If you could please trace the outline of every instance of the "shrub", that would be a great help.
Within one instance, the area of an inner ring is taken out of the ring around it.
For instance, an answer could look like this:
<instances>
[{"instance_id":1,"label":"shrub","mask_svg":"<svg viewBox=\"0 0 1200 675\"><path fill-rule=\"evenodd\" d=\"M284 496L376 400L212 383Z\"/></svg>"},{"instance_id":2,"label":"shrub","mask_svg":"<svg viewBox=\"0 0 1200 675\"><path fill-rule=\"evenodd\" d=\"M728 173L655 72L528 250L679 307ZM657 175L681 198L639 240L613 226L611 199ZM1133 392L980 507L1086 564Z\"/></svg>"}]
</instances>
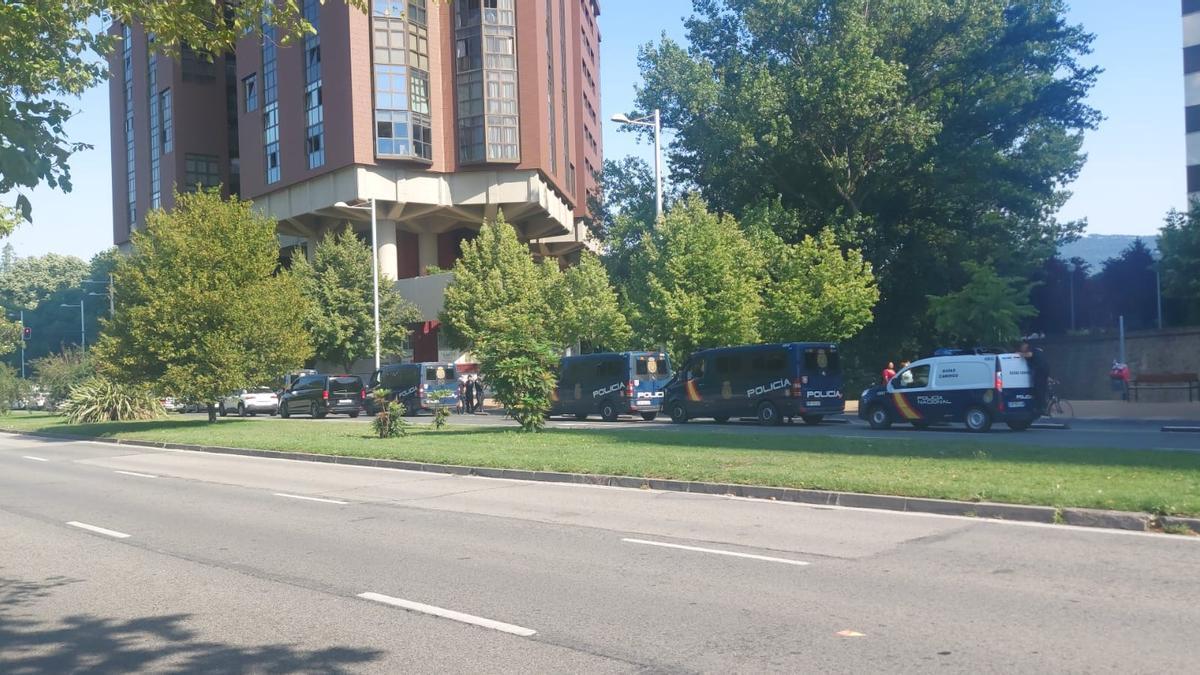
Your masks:
<instances>
[{"instance_id":1,"label":"shrub","mask_svg":"<svg viewBox=\"0 0 1200 675\"><path fill-rule=\"evenodd\" d=\"M439 430L447 426L449 420L450 412L449 408L442 406L437 406L434 410L433 428Z\"/></svg>"},{"instance_id":2,"label":"shrub","mask_svg":"<svg viewBox=\"0 0 1200 675\"><path fill-rule=\"evenodd\" d=\"M74 347L68 347L58 354L51 354L32 361L33 370L40 384L47 394L50 401L56 404L66 399L74 387L94 376L95 370L90 354Z\"/></svg>"},{"instance_id":3,"label":"shrub","mask_svg":"<svg viewBox=\"0 0 1200 675\"><path fill-rule=\"evenodd\" d=\"M158 398L145 388L133 385L119 384L105 378L93 377L72 388L70 394L61 407L68 423L73 424L95 423L109 421L147 420L164 416L165 412Z\"/></svg>"},{"instance_id":4,"label":"shrub","mask_svg":"<svg viewBox=\"0 0 1200 675\"><path fill-rule=\"evenodd\" d=\"M389 391L385 389L376 389L374 393L375 407L379 412L372 423L374 430L379 438L392 438L406 436L408 424L403 418L405 407L393 400L388 400Z\"/></svg>"},{"instance_id":5,"label":"shrub","mask_svg":"<svg viewBox=\"0 0 1200 675\"><path fill-rule=\"evenodd\" d=\"M0 364L0 415L7 415L12 407L25 399L29 392L28 382L20 378L14 369L6 364Z\"/></svg>"}]
</instances>

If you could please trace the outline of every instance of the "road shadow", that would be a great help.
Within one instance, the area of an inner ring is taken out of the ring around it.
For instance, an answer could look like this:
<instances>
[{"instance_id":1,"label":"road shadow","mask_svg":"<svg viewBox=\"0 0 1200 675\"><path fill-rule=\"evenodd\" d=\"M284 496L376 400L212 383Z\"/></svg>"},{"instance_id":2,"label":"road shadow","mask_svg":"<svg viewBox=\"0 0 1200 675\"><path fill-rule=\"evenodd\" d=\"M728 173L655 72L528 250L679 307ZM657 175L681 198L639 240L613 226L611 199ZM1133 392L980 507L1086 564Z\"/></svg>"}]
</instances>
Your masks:
<instances>
[{"instance_id":1,"label":"road shadow","mask_svg":"<svg viewBox=\"0 0 1200 675\"><path fill-rule=\"evenodd\" d=\"M384 653L374 649L347 647L306 650L290 644L236 645L203 639L187 625L192 614L167 614L129 619L106 618L85 613L74 614L48 622L31 619L25 610L63 586L80 580L55 577L37 581L0 577L0 672L9 675L29 675L49 673L118 673L141 672L177 673L294 672L347 674L362 665L379 659Z\"/></svg>"}]
</instances>

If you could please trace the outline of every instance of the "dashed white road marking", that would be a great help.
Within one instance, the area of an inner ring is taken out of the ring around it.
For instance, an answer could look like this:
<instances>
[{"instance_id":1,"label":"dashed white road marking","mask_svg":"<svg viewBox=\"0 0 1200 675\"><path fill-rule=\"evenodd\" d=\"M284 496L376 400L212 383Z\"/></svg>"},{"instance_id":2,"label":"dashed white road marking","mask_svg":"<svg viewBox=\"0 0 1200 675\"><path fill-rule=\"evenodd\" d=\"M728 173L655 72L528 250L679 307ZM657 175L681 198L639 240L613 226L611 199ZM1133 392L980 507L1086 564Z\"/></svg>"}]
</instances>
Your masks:
<instances>
[{"instance_id":1,"label":"dashed white road marking","mask_svg":"<svg viewBox=\"0 0 1200 675\"><path fill-rule=\"evenodd\" d=\"M623 538L622 541L629 543L654 546L698 552L743 558L801 566L810 565L808 562L791 559L766 556L714 549L638 539L628 538Z\"/></svg>"},{"instance_id":2,"label":"dashed white road marking","mask_svg":"<svg viewBox=\"0 0 1200 675\"><path fill-rule=\"evenodd\" d=\"M349 502L339 500L307 496L284 493L273 493L274 496L310 501L343 505L347 505Z\"/></svg>"},{"instance_id":3,"label":"dashed white road marking","mask_svg":"<svg viewBox=\"0 0 1200 675\"><path fill-rule=\"evenodd\" d=\"M118 470L114 470L115 473L129 476L145 478L157 478L157 476L155 475L137 472Z\"/></svg>"},{"instance_id":4,"label":"dashed white road marking","mask_svg":"<svg viewBox=\"0 0 1200 675\"><path fill-rule=\"evenodd\" d=\"M523 637L528 637L536 634L535 630L519 626L429 605L371 592L364 592L356 597L408 610L427 614L468 624L499 631Z\"/></svg>"},{"instance_id":5,"label":"dashed white road marking","mask_svg":"<svg viewBox=\"0 0 1200 675\"><path fill-rule=\"evenodd\" d=\"M29 456L27 455L22 458L29 460L43 462L48 462L48 459L34 456Z\"/></svg>"},{"instance_id":6,"label":"dashed white road marking","mask_svg":"<svg viewBox=\"0 0 1200 675\"><path fill-rule=\"evenodd\" d=\"M76 521L68 521L66 524L71 526L112 537L120 539L128 538L132 535Z\"/></svg>"}]
</instances>

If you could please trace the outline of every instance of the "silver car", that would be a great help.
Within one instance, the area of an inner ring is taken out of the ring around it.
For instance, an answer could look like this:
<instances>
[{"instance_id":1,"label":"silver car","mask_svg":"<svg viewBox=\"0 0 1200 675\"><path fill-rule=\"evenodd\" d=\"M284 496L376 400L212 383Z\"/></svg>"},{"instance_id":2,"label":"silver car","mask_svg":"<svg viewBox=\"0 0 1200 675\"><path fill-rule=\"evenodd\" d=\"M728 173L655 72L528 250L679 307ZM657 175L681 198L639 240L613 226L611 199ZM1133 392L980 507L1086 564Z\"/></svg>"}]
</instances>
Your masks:
<instances>
[{"instance_id":1,"label":"silver car","mask_svg":"<svg viewBox=\"0 0 1200 675\"><path fill-rule=\"evenodd\" d=\"M279 401L277 393L269 387L255 387L247 389L243 389L228 396L218 403L218 412L222 417L235 412L239 417L261 413L275 415L279 408Z\"/></svg>"}]
</instances>

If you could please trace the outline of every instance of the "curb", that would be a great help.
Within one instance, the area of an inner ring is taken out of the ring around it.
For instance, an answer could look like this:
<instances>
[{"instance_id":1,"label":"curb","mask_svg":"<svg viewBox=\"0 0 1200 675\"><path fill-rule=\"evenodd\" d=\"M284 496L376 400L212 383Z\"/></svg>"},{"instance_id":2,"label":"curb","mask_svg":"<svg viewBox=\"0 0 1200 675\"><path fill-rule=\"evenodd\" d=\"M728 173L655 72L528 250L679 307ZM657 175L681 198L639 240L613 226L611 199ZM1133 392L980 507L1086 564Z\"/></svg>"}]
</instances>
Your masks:
<instances>
[{"instance_id":1,"label":"curb","mask_svg":"<svg viewBox=\"0 0 1200 675\"><path fill-rule=\"evenodd\" d=\"M1164 426L1159 430L1163 432L1186 433L1200 433L1200 426Z\"/></svg>"},{"instance_id":2,"label":"curb","mask_svg":"<svg viewBox=\"0 0 1200 675\"><path fill-rule=\"evenodd\" d=\"M1185 526L1200 534L1200 519L1155 516L1146 513L950 500L805 489L609 475L466 466L283 451L262 450L98 437L86 437L10 430L0 428L0 432L22 436L72 442L91 441L125 446L337 464L454 475L556 483L593 485L728 496L818 505L956 516L1137 531L1159 531L1165 526Z\"/></svg>"}]
</instances>

